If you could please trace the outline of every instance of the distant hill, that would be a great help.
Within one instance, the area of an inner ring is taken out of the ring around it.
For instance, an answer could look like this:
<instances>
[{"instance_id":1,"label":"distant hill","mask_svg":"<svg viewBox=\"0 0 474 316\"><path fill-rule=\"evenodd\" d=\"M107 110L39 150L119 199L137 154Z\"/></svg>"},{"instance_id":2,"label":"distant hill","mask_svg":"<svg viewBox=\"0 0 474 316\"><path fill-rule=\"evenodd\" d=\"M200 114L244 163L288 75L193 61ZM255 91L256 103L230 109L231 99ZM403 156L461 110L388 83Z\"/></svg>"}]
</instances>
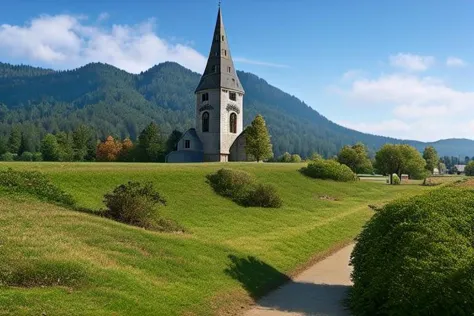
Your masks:
<instances>
[{"instance_id":1,"label":"distant hill","mask_svg":"<svg viewBox=\"0 0 474 316\"><path fill-rule=\"evenodd\" d=\"M185 130L194 124L194 91L201 76L175 63L167 62L158 65L141 74L135 75L106 64L98 63L89 64L75 70L57 71L21 65L16 66L0 62L0 137L5 138L13 125L19 125L24 132L30 136L35 147L39 147L40 138L47 132L70 131L80 124L85 123L95 128L98 137L104 137L110 134L122 138L129 136L134 140L140 131L151 121L157 122L161 127L164 134L168 134L174 129ZM297 98L286 93L270 85L264 80L250 73L238 72L239 77L246 91L244 102L244 124L249 124L255 115L261 113L265 118L271 132L275 155L280 155L286 151L304 156L317 152L327 157L335 155L342 146L360 141L366 144L372 152L386 143L408 143L421 150L428 145L433 145L441 155L458 156L474 156L474 141L465 139L450 139L429 143L389 138L362 133L335 124Z\"/></svg>"}]
</instances>

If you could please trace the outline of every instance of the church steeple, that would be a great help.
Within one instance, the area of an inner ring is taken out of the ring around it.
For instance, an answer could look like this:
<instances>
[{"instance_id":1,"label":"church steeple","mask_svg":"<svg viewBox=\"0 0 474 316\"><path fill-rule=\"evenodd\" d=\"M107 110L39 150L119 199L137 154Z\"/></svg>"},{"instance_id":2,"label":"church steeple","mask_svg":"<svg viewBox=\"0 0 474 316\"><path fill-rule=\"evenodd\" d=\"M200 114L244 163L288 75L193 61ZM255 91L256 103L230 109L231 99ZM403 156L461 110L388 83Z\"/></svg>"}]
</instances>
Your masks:
<instances>
[{"instance_id":1,"label":"church steeple","mask_svg":"<svg viewBox=\"0 0 474 316\"><path fill-rule=\"evenodd\" d=\"M214 89L227 89L244 94L244 92L236 72L231 56L231 54L223 22L221 9L219 4L218 14L211 48L206 67L195 93L205 90Z\"/></svg>"}]
</instances>

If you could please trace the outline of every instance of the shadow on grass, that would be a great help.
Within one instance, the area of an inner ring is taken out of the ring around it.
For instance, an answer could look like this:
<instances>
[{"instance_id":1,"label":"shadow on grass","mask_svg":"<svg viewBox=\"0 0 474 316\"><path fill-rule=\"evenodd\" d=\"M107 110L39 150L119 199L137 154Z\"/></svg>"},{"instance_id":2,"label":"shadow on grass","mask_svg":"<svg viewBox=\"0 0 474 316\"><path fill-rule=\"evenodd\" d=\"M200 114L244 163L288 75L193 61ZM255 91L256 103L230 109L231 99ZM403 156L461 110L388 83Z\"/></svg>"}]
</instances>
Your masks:
<instances>
[{"instance_id":1,"label":"shadow on grass","mask_svg":"<svg viewBox=\"0 0 474 316\"><path fill-rule=\"evenodd\" d=\"M300 313L306 315L350 315L345 306L348 293L350 286L342 285L333 285L306 283L292 281L290 277L262 261L254 257L238 257L231 255L229 256L230 262L229 266L225 271L226 274L239 281L253 299L258 301L259 308L296 313Z\"/></svg>"},{"instance_id":2,"label":"shadow on grass","mask_svg":"<svg viewBox=\"0 0 474 316\"><path fill-rule=\"evenodd\" d=\"M240 258L233 255L228 255L231 262L229 266L225 271L226 274L239 281L253 299L258 299L263 295L283 284L291 280L288 276L280 272L276 269L262 261L252 256Z\"/></svg>"}]
</instances>

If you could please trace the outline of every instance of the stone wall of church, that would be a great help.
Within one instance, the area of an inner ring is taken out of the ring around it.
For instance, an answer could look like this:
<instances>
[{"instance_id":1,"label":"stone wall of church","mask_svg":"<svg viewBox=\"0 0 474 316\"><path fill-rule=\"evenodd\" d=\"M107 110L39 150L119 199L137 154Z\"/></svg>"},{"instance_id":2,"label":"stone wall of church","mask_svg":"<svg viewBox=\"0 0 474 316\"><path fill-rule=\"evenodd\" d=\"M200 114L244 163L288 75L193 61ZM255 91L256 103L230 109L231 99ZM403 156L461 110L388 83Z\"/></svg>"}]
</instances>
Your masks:
<instances>
[{"instance_id":1,"label":"stone wall of church","mask_svg":"<svg viewBox=\"0 0 474 316\"><path fill-rule=\"evenodd\" d=\"M221 109L220 104L220 89L215 89L213 90L207 90L196 94L196 115L195 119L196 123L196 131L203 145L203 149L205 157L216 155L220 154L220 120L221 118L220 113ZM209 132L203 132L202 117L205 112L209 113ZM202 93L207 93L209 97L208 101L202 101ZM208 161L214 161L213 159Z\"/></svg>"},{"instance_id":2,"label":"stone wall of church","mask_svg":"<svg viewBox=\"0 0 474 316\"><path fill-rule=\"evenodd\" d=\"M236 101L231 100L229 97L229 90L223 89L221 92L221 124L220 131L221 129L220 145L222 154L229 154L232 145L243 130L243 94L236 93ZM237 116L237 128L236 133L231 133L230 128L230 118L232 113L235 113Z\"/></svg>"}]
</instances>

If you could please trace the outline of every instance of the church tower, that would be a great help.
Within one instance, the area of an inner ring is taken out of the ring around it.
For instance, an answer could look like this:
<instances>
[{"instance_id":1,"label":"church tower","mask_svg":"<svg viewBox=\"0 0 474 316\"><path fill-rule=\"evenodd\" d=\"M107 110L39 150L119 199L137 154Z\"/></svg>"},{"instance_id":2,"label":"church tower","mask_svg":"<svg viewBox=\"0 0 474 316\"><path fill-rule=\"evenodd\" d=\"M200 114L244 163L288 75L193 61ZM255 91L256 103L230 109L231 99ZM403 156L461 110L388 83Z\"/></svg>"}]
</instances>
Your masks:
<instances>
[{"instance_id":1,"label":"church tower","mask_svg":"<svg viewBox=\"0 0 474 316\"><path fill-rule=\"evenodd\" d=\"M204 157L204 161L210 161L225 162L229 161L230 148L243 130L243 100L244 92L236 72L231 56L231 54L222 18L221 7L219 10L210 52L205 70L195 91L196 99L196 131L203 145Z\"/></svg>"}]
</instances>

